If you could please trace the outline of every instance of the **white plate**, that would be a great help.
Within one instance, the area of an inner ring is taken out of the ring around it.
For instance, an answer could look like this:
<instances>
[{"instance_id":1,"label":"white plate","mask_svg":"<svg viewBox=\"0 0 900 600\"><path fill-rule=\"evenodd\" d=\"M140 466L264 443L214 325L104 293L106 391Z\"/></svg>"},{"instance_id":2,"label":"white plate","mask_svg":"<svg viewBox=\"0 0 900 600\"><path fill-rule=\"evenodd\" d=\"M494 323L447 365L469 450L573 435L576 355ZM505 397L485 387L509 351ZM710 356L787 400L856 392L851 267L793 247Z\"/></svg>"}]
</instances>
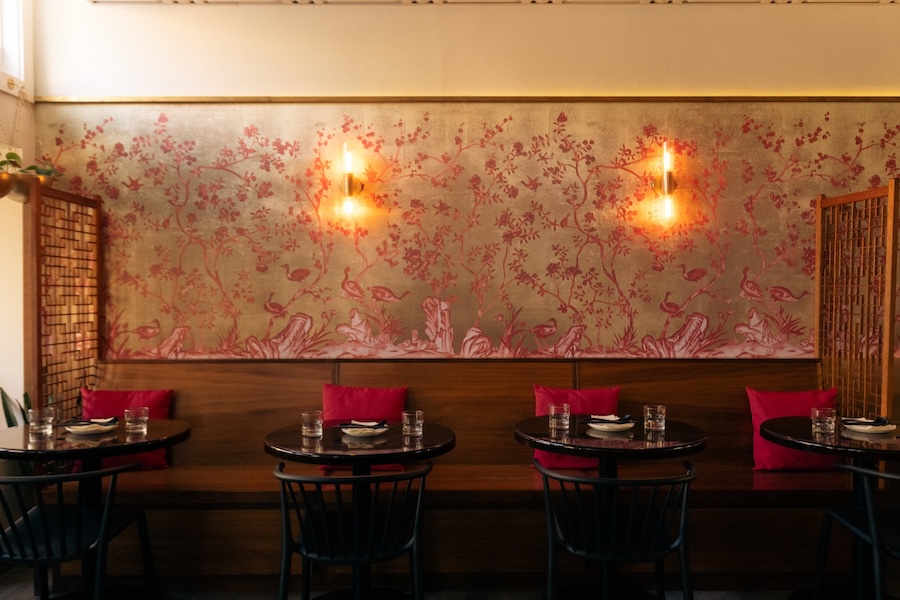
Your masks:
<instances>
[{"instance_id":1,"label":"white plate","mask_svg":"<svg viewBox=\"0 0 900 600\"><path fill-rule=\"evenodd\" d=\"M887 435L879 433L864 433L854 432L844 428L840 434L842 438L871 443L886 442L892 442L897 439L894 434Z\"/></svg>"},{"instance_id":2,"label":"white plate","mask_svg":"<svg viewBox=\"0 0 900 600\"><path fill-rule=\"evenodd\" d=\"M626 433L621 432L596 430L589 430L585 433L592 438L612 440L632 440L634 435L630 432Z\"/></svg>"},{"instance_id":3,"label":"white plate","mask_svg":"<svg viewBox=\"0 0 900 600\"><path fill-rule=\"evenodd\" d=\"M95 423L84 425L71 425L65 427L66 431L76 434L93 434L109 432L117 429L118 425L117 423L104 425Z\"/></svg>"},{"instance_id":4,"label":"white plate","mask_svg":"<svg viewBox=\"0 0 900 600\"><path fill-rule=\"evenodd\" d=\"M861 433L885 433L893 431L897 428L895 424L879 425L869 425L847 424L842 425L848 430Z\"/></svg>"},{"instance_id":5,"label":"white plate","mask_svg":"<svg viewBox=\"0 0 900 600\"><path fill-rule=\"evenodd\" d=\"M386 426L379 428L355 427L347 427L340 429L344 434L355 437L373 437L384 433L390 429Z\"/></svg>"},{"instance_id":6,"label":"white plate","mask_svg":"<svg viewBox=\"0 0 900 600\"><path fill-rule=\"evenodd\" d=\"M346 444L351 449L372 449L387 442L386 438L377 438L367 439L346 435L341 438L342 443Z\"/></svg>"},{"instance_id":7,"label":"white plate","mask_svg":"<svg viewBox=\"0 0 900 600\"><path fill-rule=\"evenodd\" d=\"M634 422L627 423L588 423L588 426L593 429L600 431L614 432L623 431L630 429L634 426Z\"/></svg>"}]
</instances>

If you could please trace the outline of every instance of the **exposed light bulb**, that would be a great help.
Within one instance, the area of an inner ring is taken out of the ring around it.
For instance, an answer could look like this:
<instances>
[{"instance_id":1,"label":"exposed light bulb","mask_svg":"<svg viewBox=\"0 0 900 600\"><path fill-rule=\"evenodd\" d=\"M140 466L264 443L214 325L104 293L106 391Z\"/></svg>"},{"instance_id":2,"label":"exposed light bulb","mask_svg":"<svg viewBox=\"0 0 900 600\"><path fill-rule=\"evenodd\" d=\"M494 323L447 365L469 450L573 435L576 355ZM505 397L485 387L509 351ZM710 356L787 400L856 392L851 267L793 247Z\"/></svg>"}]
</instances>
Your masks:
<instances>
[{"instance_id":1,"label":"exposed light bulb","mask_svg":"<svg viewBox=\"0 0 900 600\"><path fill-rule=\"evenodd\" d=\"M343 214L347 217L351 217L355 215L357 211L356 201L351 197L345 197L343 201L341 209Z\"/></svg>"},{"instance_id":2,"label":"exposed light bulb","mask_svg":"<svg viewBox=\"0 0 900 600\"><path fill-rule=\"evenodd\" d=\"M664 142L663 147L663 170L664 174L669 174L673 169L673 159L671 154L668 150L667 146L667 142Z\"/></svg>"},{"instance_id":3,"label":"exposed light bulb","mask_svg":"<svg viewBox=\"0 0 900 600\"><path fill-rule=\"evenodd\" d=\"M666 221L671 220L674 216L674 203L672 197L669 195L665 195L662 199L660 208L661 218Z\"/></svg>"},{"instance_id":4,"label":"exposed light bulb","mask_svg":"<svg viewBox=\"0 0 900 600\"><path fill-rule=\"evenodd\" d=\"M353 158L352 153L348 151L346 141L343 145L343 153L344 169L344 173L353 173Z\"/></svg>"}]
</instances>

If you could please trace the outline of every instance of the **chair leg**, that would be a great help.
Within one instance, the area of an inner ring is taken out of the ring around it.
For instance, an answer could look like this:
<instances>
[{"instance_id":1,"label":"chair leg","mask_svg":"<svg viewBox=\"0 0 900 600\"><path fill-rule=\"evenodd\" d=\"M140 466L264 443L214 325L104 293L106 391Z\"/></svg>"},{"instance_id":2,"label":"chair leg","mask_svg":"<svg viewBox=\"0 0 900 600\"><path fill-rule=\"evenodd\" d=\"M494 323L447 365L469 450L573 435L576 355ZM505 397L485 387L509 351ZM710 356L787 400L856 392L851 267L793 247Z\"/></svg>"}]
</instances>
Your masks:
<instances>
[{"instance_id":1,"label":"chair leg","mask_svg":"<svg viewBox=\"0 0 900 600\"><path fill-rule=\"evenodd\" d=\"M603 562L601 568L601 598L604 600L608 600L612 597L610 594L613 574L613 570L610 564L611 563Z\"/></svg>"},{"instance_id":2,"label":"chair leg","mask_svg":"<svg viewBox=\"0 0 900 600\"><path fill-rule=\"evenodd\" d=\"M304 557L302 561L301 596L302 600L310 600L311 596L312 561Z\"/></svg>"},{"instance_id":3,"label":"chair leg","mask_svg":"<svg viewBox=\"0 0 900 600\"><path fill-rule=\"evenodd\" d=\"M149 592L152 598L160 598L160 593L158 588L152 549L150 542L149 529L147 522L146 515L142 510L136 519L138 530L145 576Z\"/></svg>"},{"instance_id":4,"label":"chair leg","mask_svg":"<svg viewBox=\"0 0 900 600\"><path fill-rule=\"evenodd\" d=\"M49 595L48 567L45 565L37 565L34 570L34 579L35 589L41 600L49 600L50 594Z\"/></svg>"},{"instance_id":5,"label":"chair leg","mask_svg":"<svg viewBox=\"0 0 900 600\"><path fill-rule=\"evenodd\" d=\"M689 554L687 544L683 544L680 550L680 557L682 574L683 600L693 600L693 592L691 568Z\"/></svg>"},{"instance_id":6,"label":"chair leg","mask_svg":"<svg viewBox=\"0 0 900 600\"><path fill-rule=\"evenodd\" d=\"M555 600L555 576L557 565L557 555L555 546L553 542L549 540L548 545L547 568L547 589L546 600Z\"/></svg>"},{"instance_id":7,"label":"chair leg","mask_svg":"<svg viewBox=\"0 0 900 600\"><path fill-rule=\"evenodd\" d=\"M424 600L422 576L421 566L422 562L421 552L419 544L415 544L410 552L410 566L412 585L412 600Z\"/></svg>"},{"instance_id":8,"label":"chair leg","mask_svg":"<svg viewBox=\"0 0 900 600\"><path fill-rule=\"evenodd\" d=\"M658 600L665 600L665 585L664 562L662 558L655 560L655 572L656 596Z\"/></svg>"},{"instance_id":9,"label":"chair leg","mask_svg":"<svg viewBox=\"0 0 900 600\"><path fill-rule=\"evenodd\" d=\"M884 596L884 590L885 574L884 574L881 562L881 554L879 548L873 544L872 551L872 568L874 584L874 600L883 600Z\"/></svg>"},{"instance_id":10,"label":"chair leg","mask_svg":"<svg viewBox=\"0 0 900 600\"><path fill-rule=\"evenodd\" d=\"M819 545L815 571L813 593L813 600L817 600L821 598L830 539L830 535L833 521L827 509L823 517Z\"/></svg>"},{"instance_id":11,"label":"chair leg","mask_svg":"<svg viewBox=\"0 0 900 600\"><path fill-rule=\"evenodd\" d=\"M290 549L285 545L283 549L280 569L279 586L278 596L279 600L287 600L289 588L289 582L291 565L292 553ZM307 577L306 569L304 564L304 569L303 578ZM304 600L308 600L308 596L303 596Z\"/></svg>"},{"instance_id":12,"label":"chair leg","mask_svg":"<svg viewBox=\"0 0 900 600\"><path fill-rule=\"evenodd\" d=\"M99 543L94 559L95 559L92 593L93 600L102 600L105 586L106 566L106 557L108 549L108 542Z\"/></svg>"}]
</instances>

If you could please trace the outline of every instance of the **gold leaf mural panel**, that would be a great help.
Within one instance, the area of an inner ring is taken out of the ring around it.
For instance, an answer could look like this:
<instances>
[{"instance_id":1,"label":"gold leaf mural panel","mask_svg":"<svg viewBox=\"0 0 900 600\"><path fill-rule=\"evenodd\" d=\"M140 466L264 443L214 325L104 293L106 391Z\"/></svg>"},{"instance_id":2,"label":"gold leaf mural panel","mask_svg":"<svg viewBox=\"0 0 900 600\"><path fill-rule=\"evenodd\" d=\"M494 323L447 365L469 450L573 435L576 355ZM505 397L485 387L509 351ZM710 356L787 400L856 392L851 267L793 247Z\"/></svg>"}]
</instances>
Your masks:
<instances>
[{"instance_id":1,"label":"gold leaf mural panel","mask_svg":"<svg viewBox=\"0 0 900 600\"><path fill-rule=\"evenodd\" d=\"M114 358L460 357L483 358L542 356L739 357L812 355L815 197L874 187L897 175L896 144L900 115L895 102L812 101L508 101L438 102L99 104L42 104L37 107L38 136L44 157L62 173L55 186L103 199L110 288L106 306L105 354ZM662 155L664 144L674 155L673 217L663 215ZM352 180L363 184L346 213L344 146L352 155Z\"/></svg>"}]
</instances>

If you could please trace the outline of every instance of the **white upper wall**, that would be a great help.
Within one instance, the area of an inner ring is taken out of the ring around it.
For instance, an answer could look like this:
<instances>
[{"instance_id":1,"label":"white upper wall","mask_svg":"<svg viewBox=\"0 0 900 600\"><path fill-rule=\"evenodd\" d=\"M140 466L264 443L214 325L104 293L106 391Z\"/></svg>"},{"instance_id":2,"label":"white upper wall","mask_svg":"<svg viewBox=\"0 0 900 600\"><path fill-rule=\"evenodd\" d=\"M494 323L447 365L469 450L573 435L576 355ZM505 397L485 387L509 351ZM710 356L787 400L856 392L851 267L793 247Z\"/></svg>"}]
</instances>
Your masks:
<instances>
[{"instance_id":1,"label":"white upper wall","mask_svg":"<svg viewBox=\"0 0 900 600\"><path fill-rule=\"evenodd\" d=\"M520 4L342 5L93 4L86 0L35 0L36 92L39 99L75 99L180 97L477 96L900 96L900 56L893 38L900 27L900 4Z\"/></svg>"}]
</instances>

